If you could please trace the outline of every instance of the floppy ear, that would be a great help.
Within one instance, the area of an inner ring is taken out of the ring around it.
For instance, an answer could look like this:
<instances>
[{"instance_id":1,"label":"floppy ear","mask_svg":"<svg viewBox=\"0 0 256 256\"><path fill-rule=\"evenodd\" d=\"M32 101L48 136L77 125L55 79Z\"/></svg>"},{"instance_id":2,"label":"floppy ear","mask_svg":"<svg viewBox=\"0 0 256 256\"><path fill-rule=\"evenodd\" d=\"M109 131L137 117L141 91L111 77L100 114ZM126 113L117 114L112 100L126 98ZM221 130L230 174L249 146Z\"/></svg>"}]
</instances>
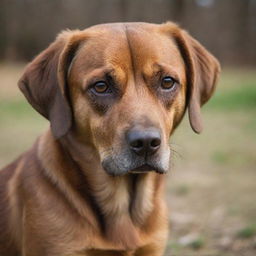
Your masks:
<instances>
[{"instance_id":1,"label":"floppy ear","mask_svg":"<svg viewBox=\"0 0 256 256\"><path fill-rule=\"evenodd\" d=\"M45 50L39 55L27 66L23 75L19 81L18 85L30 104L42 115L50 121L51 127L53 134L56 138L60 138L68 132L72 124L72 111L70 105L69 105L67 85L67 75L68 69L75 55L75 53L78 48L80 43L83 39L75 32L66 31L60 34L54 42Z\"/></svg>"},{"instance_id":2,"label":"floppy ear","mask_svg":"<svg viewBox=\"0 0 256 256\"><path fill-rule=\"evenodd\" d=\"M185 62L186 67L186 71L188 94L188 108L190 124L192 128L196 133L201 133L203 126L202 128L201 112L200 107L209 100L213 93L215 89L218 76L220 71L220 67L219 63L216 58L207 51L199 42L194 39L185 31L178 28L174 33L174 37L180 49Z\"/></svg>"}]
</instances>

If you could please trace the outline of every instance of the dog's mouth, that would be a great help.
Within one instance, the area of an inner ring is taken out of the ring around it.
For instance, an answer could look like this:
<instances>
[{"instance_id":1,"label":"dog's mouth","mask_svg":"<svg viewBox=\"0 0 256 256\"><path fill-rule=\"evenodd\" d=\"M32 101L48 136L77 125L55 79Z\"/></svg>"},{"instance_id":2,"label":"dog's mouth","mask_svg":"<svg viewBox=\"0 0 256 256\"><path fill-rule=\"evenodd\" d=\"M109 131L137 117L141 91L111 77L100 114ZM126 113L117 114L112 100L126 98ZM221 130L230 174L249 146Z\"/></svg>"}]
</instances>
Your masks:
<instances>
[{"instance_id":1,"label":"dog's mouth","mask_svg":"<svg viewBox=\"0 0 256 256\"><path fill-rule=\"evenodd\" d=\"M154 172L161 174L167 173L169 169L169 151L166 151L166 153L161 155L162 156L156 155L154 158L152 157L148 159L141 158L137 157L136 158L126 152L122 154L113 154L107 157L105 157L101 163L103 168L109 175L114 176L119 176L129 174L127 175L137 174L135 173L141 174L145 173Z\"/></svg>"},{"instance_id":2,"label":"dog's mouth","mask_svg":"<svg viewBox=\"0 0 256 256\"><path fill-rule=\"evenodd\" d=\"M154 172L161 174L162 174L166 173L168 169L167 168L163 168L161 165L157 164L142 163L132 164L125 166L121 164L117 166L118 162L116 162L111 159L104 159L106 160L102 162L102 165L105 170L109 175L114 176L118 176L128 174L141 174L145 173Z\"/></svg>"},{"instance_id":3,"label":"dog's mouth","mask_svg":"<svg viewBox=\"0 0 256 256\"><path fill-rule=\"evenodd\" d=\"M153 166L148 164L144 164L142 165L137 167L129 171L129 173L135 173L133 174L142 173L152 172L154 171L161 174L165 173L165 171L155 166Z\"/></svg>"}]
</instances>

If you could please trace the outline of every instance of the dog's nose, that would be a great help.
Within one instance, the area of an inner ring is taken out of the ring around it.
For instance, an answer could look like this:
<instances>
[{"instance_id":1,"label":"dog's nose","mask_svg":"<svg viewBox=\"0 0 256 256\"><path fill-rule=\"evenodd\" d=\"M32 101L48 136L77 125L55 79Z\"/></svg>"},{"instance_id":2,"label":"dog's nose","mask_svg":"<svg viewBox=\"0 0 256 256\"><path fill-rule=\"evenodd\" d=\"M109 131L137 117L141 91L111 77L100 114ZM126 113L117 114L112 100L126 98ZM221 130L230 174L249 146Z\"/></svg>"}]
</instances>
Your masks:
<instances>
[{"instance_id":1,"label":"dog's nose","mask_svg":"<svg viewBox=\"0 0 256 256\"><path fill-rule=\"evenodd\" d=\"M141 156L144 155L151 155L155 153L160 147L161 141L161 136L159 131L160 130L151 128L152 129L136 130L130 130L127 134L127 141L132 151Z\"/></svg>"}]
</instances>

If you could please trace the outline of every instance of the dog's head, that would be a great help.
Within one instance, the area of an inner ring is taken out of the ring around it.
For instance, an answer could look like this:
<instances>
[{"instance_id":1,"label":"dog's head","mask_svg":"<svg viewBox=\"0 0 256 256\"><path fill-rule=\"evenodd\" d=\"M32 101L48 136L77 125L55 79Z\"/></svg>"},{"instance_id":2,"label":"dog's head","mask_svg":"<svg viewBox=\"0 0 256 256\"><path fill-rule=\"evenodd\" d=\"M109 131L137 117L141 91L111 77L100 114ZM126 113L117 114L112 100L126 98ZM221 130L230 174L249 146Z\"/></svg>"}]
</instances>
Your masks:
<instances>
[{"instance_id":1,"label":"dog's head","mask_svg":"<svg viewBox=\"0 0 256 256\"><path fill-rule=\"evenodd\" d=\"M30 103L37 111L50 120L52 131L57 140L70 132L79 140L86 145L93 145L99 155L103 167L110 175L121 175L130 172L143 172L151 170L161 173L167 172L169 165L169 137L182 119L184 112L188 108L190 123L194 131L198 133L202 130L202 123L200 113L200 108L211 96L214 90L217 76L219 72L219 65L216 59L202 46L187 33L174 24L170 23L159 25L143 23L117 23L94 26L83 31L66 31L59 35L55 42L51 45L29 64L19 83L20 88Z\"/></svg>"}]
</instances>

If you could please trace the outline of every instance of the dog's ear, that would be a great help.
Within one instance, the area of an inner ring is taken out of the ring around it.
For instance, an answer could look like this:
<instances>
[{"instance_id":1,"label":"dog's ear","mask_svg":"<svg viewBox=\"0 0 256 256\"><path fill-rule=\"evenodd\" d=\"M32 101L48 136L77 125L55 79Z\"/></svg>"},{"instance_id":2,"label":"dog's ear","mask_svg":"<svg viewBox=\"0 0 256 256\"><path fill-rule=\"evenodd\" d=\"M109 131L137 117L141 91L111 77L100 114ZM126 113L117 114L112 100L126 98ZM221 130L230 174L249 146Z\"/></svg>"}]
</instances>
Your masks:
<instances>
[{"instance_id":1,"label":"dog's ear","mask_svg":"<svg viewBox=\"0 0 256 256\"><path fill-rule=\"evenodd\" d=\"M40 54L27 66L23 75L18 83L19 87L31 105L42 115L50 121L52 131L55 138L60 138L68 132L72 124L72 111L69 102L69 98L67 86L67 75L69 67L81 42L85 39L80 37L78 31L74 32L69 31L65 31L58 36L55 42L54 42L45 50Z\"/></svg>"},{"instance_id":2,"label":"dog's ear","mask_svg":"<svg viewBox=\"0 0 256 256\"><path fill-rule=\"evenodd\" d=\"M214 92L218 76L220 71L220 67L219 63L216 58L207 51L199 42L194 39L185 31L177 28L174 33L174 37L180 50L186 66L186 73L188 93L188 108L190 124L192 128L196 133L200 133L202 130L202 126L201 113L200 107L209 100L213 93Z\"/></svg>"}]
</instances>

